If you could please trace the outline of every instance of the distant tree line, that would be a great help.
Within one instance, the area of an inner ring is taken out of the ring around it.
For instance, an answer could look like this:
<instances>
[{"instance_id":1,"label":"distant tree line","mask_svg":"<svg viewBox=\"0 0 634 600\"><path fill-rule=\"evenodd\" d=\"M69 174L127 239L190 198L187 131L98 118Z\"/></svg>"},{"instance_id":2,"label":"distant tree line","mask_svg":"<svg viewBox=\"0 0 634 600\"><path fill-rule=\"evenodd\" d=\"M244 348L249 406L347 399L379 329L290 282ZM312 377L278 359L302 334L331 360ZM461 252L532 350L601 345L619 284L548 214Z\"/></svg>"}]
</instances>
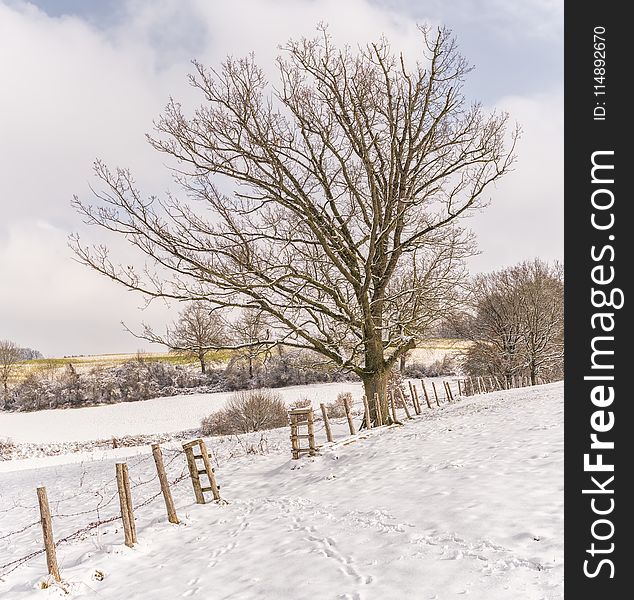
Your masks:
<instances>
[{"instance_id":1,"label":"distant tree line","mask_svg":"<svg viewBox=\"0 0 634 600\"><path fill-rule=\"evenodd\" d=\"M157 359L139 356L120 365L109 367L96 367L80 373L70 361L63 370L53 366L31 371L18 383L8 388L4 401L4 410L27 411L60 408L67 408L135 401L180 394L220 392L256 388L269 388L346 380L351 376L331 366L316 364L313 356L297 350L280 349L274 356L253 358L236 356L225 368L206 368L204 372L191 365L176 365Z\"/></svg>"},{"instance_id":2,"label":"distant tree line","mask_svg":"<svg viewBox=\"0 0 634 600\"><path fill-rule=\"evenodd\" d=\"M453 321L455 335L468 339L472 342L464 358L463 368L470 376L496 376L509 381L515 376L528 376L534 385L540 379L550 381L563 378L564 338L564 290L563 267L560 263L550 264L539 259L534 259L514 266L478 276L472 282L469 299L470 310L457 314Z\"/></svg>"}]
</instances>

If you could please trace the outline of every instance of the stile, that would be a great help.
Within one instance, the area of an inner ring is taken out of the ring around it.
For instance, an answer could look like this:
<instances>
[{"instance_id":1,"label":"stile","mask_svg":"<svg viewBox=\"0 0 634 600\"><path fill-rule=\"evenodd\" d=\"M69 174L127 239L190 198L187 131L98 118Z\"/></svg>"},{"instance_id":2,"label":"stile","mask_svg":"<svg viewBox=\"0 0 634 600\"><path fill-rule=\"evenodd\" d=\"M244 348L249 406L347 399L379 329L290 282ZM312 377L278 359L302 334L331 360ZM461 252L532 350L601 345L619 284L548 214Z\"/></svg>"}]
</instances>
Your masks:
<instances>
[{"instance_id":1,"label":"stile","mask_svg":"<svg viewBox=\"0 0 634 600\"><path fill-rule=\"evenodd\" d=\"M43 538L45 549L47 566L48 572L57 582L61 581L57 560L53 533L52 522L46 489L45 487L38 487L37 492L41 522Z\"/></svg>"},{"instance_id":2,"label":"stile","mask_svg":"<svg viewBox=\"0 0 634 600\"><path fill-rule=\"evenodd\" d=\"M200 479L197 466L195 460L194 453L192 445L188 443L184 443L183 448L185 452L188 467L196 501L199 504L205 504L205 499L201 487Z\"/></svg>"},{"instance_id":3,"label":"stile","mask_svg":"<svg viewBox=\"0 0 634 600\"><path fill-rule=\"evenodd\" d=\"M210 487L213 494L214 501L220 501L221 497L215 476L215 471L210 460L210 455L203 440L199 439L197 441L201 451L202 458L206 473L210 483Z\"/></svg>"}]
</instances>

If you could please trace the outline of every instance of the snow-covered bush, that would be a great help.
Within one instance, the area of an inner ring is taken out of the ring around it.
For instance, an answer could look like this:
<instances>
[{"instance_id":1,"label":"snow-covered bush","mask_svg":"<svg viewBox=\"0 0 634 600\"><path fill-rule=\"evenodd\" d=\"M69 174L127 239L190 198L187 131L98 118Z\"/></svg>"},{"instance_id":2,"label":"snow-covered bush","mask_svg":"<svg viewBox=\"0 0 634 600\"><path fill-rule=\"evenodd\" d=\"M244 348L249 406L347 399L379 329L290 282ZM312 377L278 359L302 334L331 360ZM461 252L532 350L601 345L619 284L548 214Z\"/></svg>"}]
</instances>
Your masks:
<instances>
[{"instance_id":1,"label":"snow-covered bush","mask_svg":"<svg viewBox=\"0 0 634 600\"><path fill-rule=\"evenodd\" d=\"M218 435L247 433L280 427L287 425L287 409L281 397L270 390L261 389L259 390L247 390L234 393L224 408L211 414L202 421L201 426L203 435Z\"/></svg>"}]
</instances>

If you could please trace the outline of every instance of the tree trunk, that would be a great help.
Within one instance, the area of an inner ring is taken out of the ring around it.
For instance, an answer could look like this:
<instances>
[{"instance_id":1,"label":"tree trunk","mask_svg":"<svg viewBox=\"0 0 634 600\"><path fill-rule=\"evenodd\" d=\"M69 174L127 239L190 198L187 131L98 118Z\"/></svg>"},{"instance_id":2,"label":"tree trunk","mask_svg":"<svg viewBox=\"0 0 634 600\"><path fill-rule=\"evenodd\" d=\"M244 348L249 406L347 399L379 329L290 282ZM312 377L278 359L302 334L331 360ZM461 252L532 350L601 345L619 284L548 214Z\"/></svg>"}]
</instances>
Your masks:
<instances>
[{"instance_id":1,"label":"tree trunk","mask_svg":"<svg viewBox=\"0 0 634 600\"><path fill-rule=\"evenodd\" d=\"M399 369L401 373L404 373L405 372L406 364L406 354L402 354L400 358L400 362Z\"/></svg>"},{"instance_id":2,"label":"tree trunk","mask_svg":"<svg viewBox=\"0 0 634 600\"><path fill-rule=\"evenodd\" d=\"M204 375L206 372L206 368L205 359L204 355L200 355L199 353L199 356L198 356L201 368L201 371Z\"/></svg>"}]
</instances>

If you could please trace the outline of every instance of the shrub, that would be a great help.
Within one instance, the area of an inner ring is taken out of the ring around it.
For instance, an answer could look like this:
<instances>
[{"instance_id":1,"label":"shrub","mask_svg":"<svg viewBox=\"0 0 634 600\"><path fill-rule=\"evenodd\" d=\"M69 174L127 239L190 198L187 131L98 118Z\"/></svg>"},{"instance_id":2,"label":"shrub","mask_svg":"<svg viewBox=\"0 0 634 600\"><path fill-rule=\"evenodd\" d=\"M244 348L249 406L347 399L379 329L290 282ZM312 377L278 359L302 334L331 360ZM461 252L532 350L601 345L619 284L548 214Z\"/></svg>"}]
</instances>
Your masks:
<instances>
[{"instance_id":1,"label":"shrub","mask_svg":"<svg viewBox=\"0 0 634 600\"><path fill-rule=\"evenodd\" d=\"M221 435L246 433L281 427L287 424L287 408L279 395L267 390L247 390L234 393L224 408L203 419L201 426L203 435Z\"/></svg>"},{"instance_id":2,"label":"shrub","mask_svg":"<svg viewBox=\"0 0 634 600\"><path fill-rule=\"evenodd\" d=\"M353 398L351 392L344 392L338 394L337 399L333 402L326 405L328 416L332 418L336 418L345 417L346 415L344 400L347 399L350 407L352 407L353 403Z\"/></svg>"}]
</instances>

